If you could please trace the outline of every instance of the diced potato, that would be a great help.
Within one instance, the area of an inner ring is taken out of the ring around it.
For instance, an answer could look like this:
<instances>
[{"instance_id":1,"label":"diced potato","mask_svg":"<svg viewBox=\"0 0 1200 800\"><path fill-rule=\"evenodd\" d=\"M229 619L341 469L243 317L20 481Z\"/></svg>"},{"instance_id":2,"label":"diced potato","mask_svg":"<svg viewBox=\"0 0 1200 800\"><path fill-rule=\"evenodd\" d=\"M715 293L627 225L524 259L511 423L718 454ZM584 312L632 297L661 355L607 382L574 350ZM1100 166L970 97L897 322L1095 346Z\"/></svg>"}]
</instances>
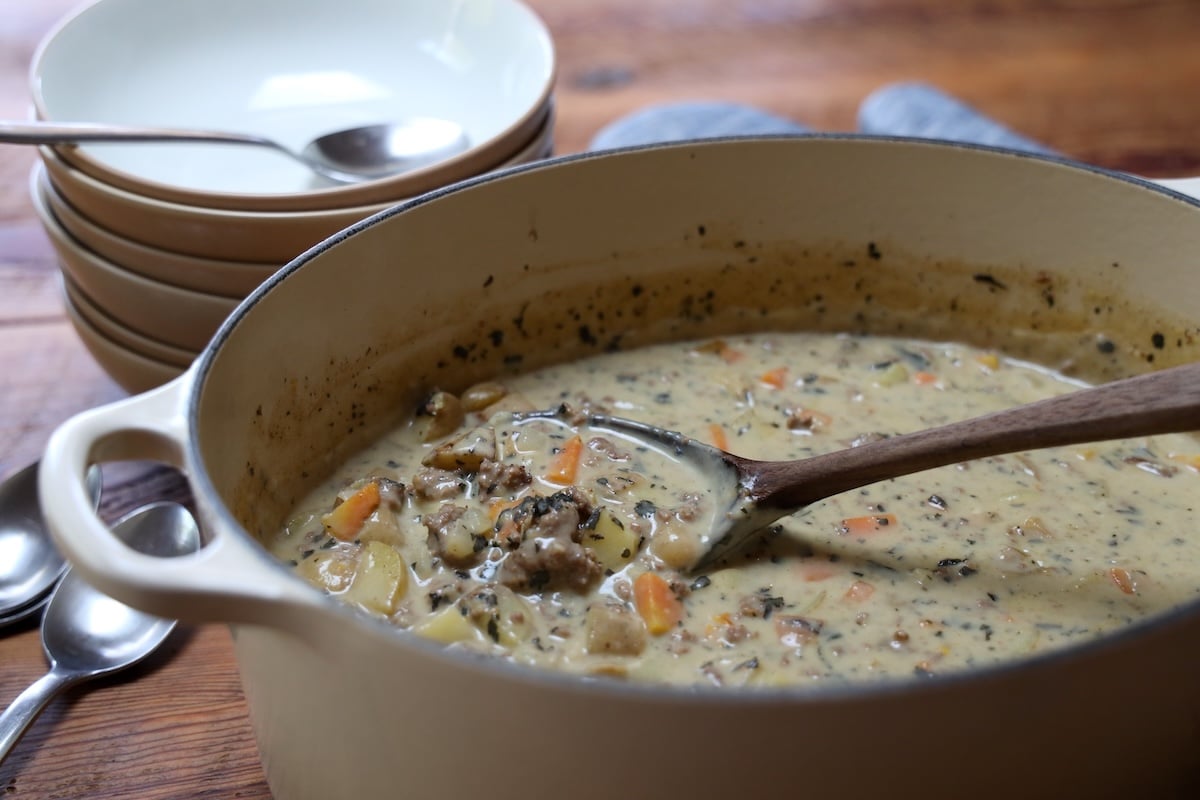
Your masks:
<instances>
[{"instance_id":1,"label":"diced potato","mask_svg":"<svg viewBox=\"0 0 1200 800\"><path fill-rule=\"evenodd\" d=\"M463 406L459 398L449 392L435 391L429 397L422 408L422 415L418 421L423 423L425 428L422 434L423 441L429 442L442 438L456 431L463 423L465 415Z\"/></svg>"},{"instance_id":2,"label":"diced potato","mask_svg":"<svg viewBox=\"0 0 1200 800\"><path fill-rule=\"evenodd\" d=\"M484 513L474 506L467 508L462 515L444 528L444 534L437 536L442 555L450 564L467 564L476 556L478 539L491 529L491 524Z\"/></svg>"},{"instance_id":3,"label":"diced potato","mask_svg":"<svg viewBox=\"0 0 1200 800\"><path fill-rule=\"evenodd\" d=\"M628 564L636 557L639 547L639 536L618 520L611 512L605 510L600 513L595 528L583 533L581 543L592 551L600 562L609 570L618 571Z\"/></svg>"},{"instance_id":4,"label":"diced potato","mask_svg":"<svg viewBox=\"0 0 1200 800\"><path fill-rule=\"evenodd\" d=\"M350 585L358 565L358 556L355 548L320 551L301 561L297 568L297 573L311 583L332 593L340 593Z\"/></svg>"},{"instance_id":5,"label":"diced potato","mask_svg":"<svg viewBox=\"0 0 1200 800\"><path fill-rule=\"evenodd\" d=\"M461 598L459 603L466 612L466 619L471 623L491 642L507 648L512 648L529 639L536 633L536 613L530 604L510 589L502 585L483 587Z\"/></svg>"},{"instance_id":6,"label":"diced potato","mask_svg":"<svg viewBox=\"0 0 1200 800\"><path fill-rule=\"evenodd\" d=\"M447 644L459 642L486 642L486 635L463 614L463 607L456 603L423 620L412 628L414 632L429 639Z\"/></svg>"},{"instance_id":7,"label":"diced potato","mask_svg":"<svg viewBox=\"0 0 1200 800\"><path fill-rule=\"evenodd\" d=\"M447 644L462 642L478 645L499 646L511 649L533 638L538 632L538 615L529 601L503 585L482 585L455 600L453 604L418 622L412 629L424 637Z\"/></svg>"},{"instance_id":8,"label":"diced potato","mask_svg":"<svg viewBox=\"0 0 1200 800\"><path fill-rule=\"evenodd\" d=\"M508 388L497 382L483 382L470 387L462 393L461 400L463 408L467 411L480 411L498 402L508 394Z\"/></svg>"},{"instance_id":9,"label":"diced potato","mask_svg":"<svg viewBox=\"0 0 1200 800\"><path fill-rule=\"evenodd\" d=\"M909 379L909 372L907 368L899 362L893 362L889 365L880 371L874 377L874 381L877 385L885 387L892 386L904 383Z\"/></svg>"},{"instance_id":10,"label":"diced potato","mask_svg":"<svg viewBox=\"0 0 1200 800\"><path fill-rule=\"evenodd\" d=\"M368 481L359 488L331 511L322 517L322 521L327 531L334 537L343 541L349 541L354 539L367 519L380 504L381 498L378 482Z\"/></svg>"},{"instance_id":11,"label":"diced potato","mask_svg":"<svg viewBox=\"0 0 1200 800\"><path fill-rule=\"evenodd\" d=\"M999 358L996 354L990 353L986 353L976 356L976 361L986 369L993 371L999 368L1000 364Z\"/></svg>"},{"instance_id":12,"label":"diced potato","mask_svg":"<svg viewBox=\"0 0 1200 800\"><path fill-rule=\"evenodd\" d=\"M457 470L475 471L479 469L480 465L484 459L495 460L497 457L496 430L488 425L482 425L434 449L423 461L424 465L452 471Z\"/></svg>"},{"instance_id":13,"label":"diced potato","mask_svg":"<svg viewBox=\"0 0 1200 800\"><path fill-rule=\"evenodd\" d=\"M393 511L382 505L367 517L357 534L356 538L361 542L376 541L398 546L403 540L397 516Z\"/></svg>"},{"instance_id":14,"label":"diced potato","mask_svg":"<svg viewBox=\"0 0 1200 800\"><path fill-rule=\"evenodd\" d=\"M342 596L345 600L377 613L388 615L394 613L408 586L408 571L399 553L393 546L377 541L367 542L360 554L353 580Z\"/></svg>"},{"instance_id":15,"label":"diced potato","mask_svg":"<svg viewBox=\"0 0 1200 800\"><path fill-rule=\"evenodd\" d=\"M698 560L700 553L696 537L685 530L681 530L674 524L666 524L654 533L650 547L654 555L659 558L668 566L674 569L685 570L689 568Z\"/></svg>"}]
</instances>

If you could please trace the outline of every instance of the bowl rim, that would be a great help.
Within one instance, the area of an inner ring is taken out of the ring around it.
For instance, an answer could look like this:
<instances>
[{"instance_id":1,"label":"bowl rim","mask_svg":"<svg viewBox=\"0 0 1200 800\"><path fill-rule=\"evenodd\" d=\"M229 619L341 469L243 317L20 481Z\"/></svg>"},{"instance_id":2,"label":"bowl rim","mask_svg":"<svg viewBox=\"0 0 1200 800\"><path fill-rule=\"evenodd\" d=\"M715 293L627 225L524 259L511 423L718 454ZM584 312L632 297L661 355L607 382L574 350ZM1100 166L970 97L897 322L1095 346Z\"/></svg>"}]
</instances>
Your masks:
<instances>
[{"instance_id":1,"label":"bowl rim","mask_svg":"<svg viewBox=\"0 0 1200 800\"><path fill-rule=\"evenodd\" d=\"M256 262L216 259L179 253L135 241L96 222L72 205L52 184L43 163L34 164L30 190L40 194L61 226L79 243L103 258L148 278L195 291L242 297L282 265L268 262ZM201 274L212 277L211 281L170 279L175 272ZM236 285L245 289L218 291L214 287L219 283L226 286Z\"/></svg>"},{"instance_id":2,"label":"bowl rim","mask_svg":"<svg viewBox=\"0 0 1200 800\"><path fill-rule=\"evenodd\" d=\"M521 0L493 0L508 4L522 13L547 56L547 68L534 103L496 135L456 155L399 175L350 184L333 186L297 192L240 192L191 189L140 176L112 166L74 146L52 147L67 163L105 182L132 192L175 203L236 211L310 211L396 202L503 165L540 133L549 116L559 69L556 49L550 32L541 16ZM31 112L36 119L49 120L39 77L44 59L58 37L69 26L107 0L89 0L59 19L38 43L29 64L26 81L31 99Z\"/></svg>"}]
</instances>

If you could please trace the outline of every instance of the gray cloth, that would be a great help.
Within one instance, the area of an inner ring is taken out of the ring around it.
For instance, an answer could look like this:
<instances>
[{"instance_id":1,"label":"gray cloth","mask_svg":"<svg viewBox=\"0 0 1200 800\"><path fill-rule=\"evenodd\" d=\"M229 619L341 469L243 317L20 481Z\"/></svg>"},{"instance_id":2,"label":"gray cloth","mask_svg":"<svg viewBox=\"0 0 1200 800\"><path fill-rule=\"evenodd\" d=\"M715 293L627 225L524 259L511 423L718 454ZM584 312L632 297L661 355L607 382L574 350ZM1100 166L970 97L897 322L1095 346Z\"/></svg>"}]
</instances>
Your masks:
<instances>
[{"instance_id":1,"label":"gray cloth","mask_svg":"<svg viewBox=\"0 0 1200 800\"><path fill-rule=\"evenodd\" d=\"M863 133L943 139L1000 146L1047 154L1053 151L1008 129L955 98L927 85L916 83L900 83L881 88L866 98L859 108L858 125ZM691 101L655 106L634 112L607 125L591 140L590 149L595 150L690 139L759 134L803 134L811 131L802 124L750 106L726 102Z\"/></svg>"},{"instance_id":2,"label":"gray cloth","mask_svg":"<svg viewBox=\"0 0 1200 800\"><path fill-rule=\"evenodd\" d=\"M858 129L864 133L942 139L1003 147L1051 155L1052 150L1007 128L959 100L927 85L916 83L904 83L885 87L874 92L863 101L858 112Z\"/></svg>"},{"instance_id":3,"label":"gray cloth","mask_svg":"<svg viewBox=\"0 0 1200 800\"><path fill-rule=\"evenodd\" d=\"M590 144L590 149L596 150L691 139L739 135L791 134L804 133L808 131L803 125L752 107L729 102L703 102L697 101L654 106L637 111L618 119L598 132Z\"/></svg>"}]
</instances>

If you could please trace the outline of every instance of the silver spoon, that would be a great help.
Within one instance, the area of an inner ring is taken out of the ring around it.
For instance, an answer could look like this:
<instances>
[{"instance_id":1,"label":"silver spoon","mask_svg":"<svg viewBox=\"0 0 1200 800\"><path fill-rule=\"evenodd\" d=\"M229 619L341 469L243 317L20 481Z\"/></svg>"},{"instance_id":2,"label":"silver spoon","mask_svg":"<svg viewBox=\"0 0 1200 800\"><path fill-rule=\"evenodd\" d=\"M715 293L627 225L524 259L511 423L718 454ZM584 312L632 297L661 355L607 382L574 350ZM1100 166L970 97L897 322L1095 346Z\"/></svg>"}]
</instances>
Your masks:
<instances>
[{"instance_id":1,"label":"silver spoon","mask_svg":"<svg viewBox=\"0 0 1200 800\"><path fill-rule=\"evenodd\" d=\"M124 605L93 588L76 573L69 571L53 592L42 623L42 643L51 670L20 694L0 716L0 762L5 757L27 728L52 698L62 691L82 681L115 672L139 662L155 650L175 626L175 622L148 615ZM115 535L135 550L160 557L170 557L195 552L199 546L199 532L191 515L184 507L174 503L159 502L138 509L121 519L113 529Z\"/></svg>"},{"instance_id":2,"label":"silver spoon","mask_svg":"<svg viewBox=\"0 0 1200 800\"><path fill-rule=\"evenodd\" d=\"M56 144L143 142L204 142L247 145L270 148L294 159L318 174L338 183L354 183L408 172L454 155L468 149L470 142L462 126L450 120L427 117L415 117L388 124L376 124L330 132L315 139L298 152L268 138L247 134L202 130L72 123L0 121L0 143L41 145Z\"/></svg>"},{"instance_id":3,"label":"silver spoon","mask_svg":"<svg viewBox=\"0 0 1200 800\"><path fill-rule=\"evenodd\" d=\"M599 414L585 415L582 425L652 444L697 466L711 484L722 510L715 514L710 529L699 532L694 543L692 569L699 569L733 553L761 535L772 522L807 505L851 489L932 468L990 456L1042 448L1149 435L1200 430L1200 363L1185 365L1074 392L928 430L873 441L860 446L794 461L757 461L736 456L676 432L627 419ZM531 419L553 419L578 428L578 417L563 409L512 415L517 423Z\"/></svg>"},{"instance_id":4,"label":"silver spoon","mask_svg":"<svg viewBox=\"0 0 1200 800\"><path fill-rule=\"evenodd\" d=\"M38 501L38 463L34 462L0 484L0 626L18 621L36 612L48 593L66 569L66 562L54 547L45 528ZM93 502L98 500L100 492L100 471L94 467L88 472L88 486Z\"/></svg>"}]
</instances>

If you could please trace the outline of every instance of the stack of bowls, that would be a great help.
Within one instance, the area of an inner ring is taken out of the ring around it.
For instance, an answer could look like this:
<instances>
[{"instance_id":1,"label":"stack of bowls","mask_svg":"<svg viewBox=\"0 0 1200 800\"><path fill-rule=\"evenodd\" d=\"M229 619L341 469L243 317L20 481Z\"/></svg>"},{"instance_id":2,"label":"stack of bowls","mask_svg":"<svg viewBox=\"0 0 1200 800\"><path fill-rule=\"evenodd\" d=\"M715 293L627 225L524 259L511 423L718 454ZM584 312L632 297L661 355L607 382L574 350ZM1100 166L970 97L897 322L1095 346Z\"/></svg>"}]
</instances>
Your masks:
<instances>
[{"instance_id":1,"label":"stack of bowls","mask_svg":"<svg viewBox=\"0 0 1200 800\"><path fill-rule=\"evenodd\" d=\"M35 113L41 120L234 131L269 138L295 150L328 131L413 118L441 118L461 125L468 140L461 150L401 174L352 183L335 183L268 148L175 142L44 146L30 182L33 200L62 266L64 305L82 340L102 367L127 390L137 393L182 373L241 299L288 261L329 236L397 202L473 176L543 158L553 151L555 57L551 37L537 16L517 0L176 0L97 0L64 21L41 43L30 70Z\"/></svg>"}]
</instances>

